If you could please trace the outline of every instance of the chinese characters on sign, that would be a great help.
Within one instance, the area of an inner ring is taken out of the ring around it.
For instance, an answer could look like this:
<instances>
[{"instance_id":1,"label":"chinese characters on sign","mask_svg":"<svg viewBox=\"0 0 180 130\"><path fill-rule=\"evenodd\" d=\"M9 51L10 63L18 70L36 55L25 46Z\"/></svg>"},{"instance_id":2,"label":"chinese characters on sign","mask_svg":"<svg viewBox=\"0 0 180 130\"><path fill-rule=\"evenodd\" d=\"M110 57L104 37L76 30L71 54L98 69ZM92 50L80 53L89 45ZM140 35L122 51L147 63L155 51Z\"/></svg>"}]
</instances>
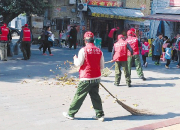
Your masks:
<instances>
[{"instance_id":1,"label":"chinese characters on sign","mask_svg":"<svg viewBox=\"0 0 180 130\"><path fill-rule=\"evenodd\" d=\"M86 2L89 2L88 5L103 6L112 7L121 7L122 6L122 2L112 1L96 0L86 0Z\"/></svg>"},{"instance_id":2,"label":"chinese characters on sign","mask_svg":"<svg viewBox=\"0 0 180 130\"><path fill-rule=\"evenodd\" d=\"M180 0L170 0L170 6L180 6Z\"/></svg>"}]
</instances>

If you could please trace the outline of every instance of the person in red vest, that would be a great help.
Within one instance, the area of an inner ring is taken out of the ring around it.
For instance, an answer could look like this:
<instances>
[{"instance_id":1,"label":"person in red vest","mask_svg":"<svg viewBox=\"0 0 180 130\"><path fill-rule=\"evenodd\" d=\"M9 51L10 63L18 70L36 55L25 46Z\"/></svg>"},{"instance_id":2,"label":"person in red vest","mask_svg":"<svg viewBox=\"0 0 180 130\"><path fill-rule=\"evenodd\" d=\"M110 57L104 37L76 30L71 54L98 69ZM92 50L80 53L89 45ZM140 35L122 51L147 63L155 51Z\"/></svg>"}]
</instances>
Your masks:
<instances>
[{"instance_id":1,"label":"person in red vest","mask_svg":"<svg viewBox=\"0 0 180 130\"><path fill-rule=\"evenodd\" d=\"M32 35L30 29L28 28L28 24L25 24L23 28L22 29L20 37L20 41L22 41L21 44L21 49L23 53L23 59L21 60L26 60L30 59L31 52L30 49L32 39Z\"/></svg>"},{"instance_id":2,"label":"person in red vest","mask_svg":"<svg viewBox=\"0 0 180 130\"><path fill-rule=\"evenodd\" d=\"M118 35L118 40L114 45L112 52L112 61L116 62L115 63L115 81L114 85L117 86L119 86L121 78L121 65L123 68L126 80L126 83L128 87L131 87L131 82L130 75L128 71L127 56L128 58L128 49L131 53L132 56L133 54L133 50L130 45L126 42L123 35Z\"/></svg>"},{"instance_id":3,"label":"person in red vest","mask_svg":"<svg viewBox=\"0 0 180 130\"><path fill-rule=\"evenodd\" d=\"M84 34L85 45L87 45L79 51L78 56L77 58L76 54L73 58L74 59L74 63L76 66L80 66L79 72L79 76L80 80L76 93L72 102L69 109L68 113L64 112L63 113L64 116L69 119L73 120L75 115L79 110L82 104L88 93L89 93L94 109L96 113L96 116L92 118L102 121L104 121L104 113L103 111L101 99L99 93L99 86L101 74L101 71L104 67L104 57L102 51L94 45L94 38L93 40L94 34L91 32L89 31Z\"/></svg>"},{"instance_id":4,"label":"person in red vest","mask_svg":"<svg viewBox=\"0 0 180 130\"><path fill-rule=\"evenodd\" d=\"M129 29L135 34L132 36L137 37L136 33L136 29L134 28Z\"/></svg>"},{"instance_id":5,"label":"person in red vest","mask_svg":"<svg viewBox=\"0 0 180 130\"><path fill-rule=\"evenodd\" d=\"M0 52L1 60L3 61L7 61L7 47L8 43L11 39L11 36L9 28L8 29L7 24L2 24L4 25L0 27L1 32L0 35Z\"/></svg>"},{"instance_id":6,"label":"person in red vest","mask_svg":"<svg viewBox=\"0 0 180 130\"><path fill-rule=\"evenodd\" d=\"M108 35L108 40L109 38L108 43L108 52L112 52L113 45L116 39L116 35L118 30L119 30L119 27L118 27L111 29Z\"/></svg>"},{"instance_id":7,"label":"person in red vest","mask_svg":"<svg viewBox=\"0 0 180 130\"><path fill-rule=\"evenodd\" d=\"M128 36L126 40L126 42L128 42L133 50L133 54L132 56L130 52L128 52L128 70L131 77L131 72L132 60L135 60L135 64L137 73L140 79L141 78L143 81L147 79L144 77L143 70L142 70L140 58L139 53L139 47L141 47L141 45L137 38L133 36L135 34L130 30L128 31L127 32L127 36Z\"/></svg>"}]
</instances>

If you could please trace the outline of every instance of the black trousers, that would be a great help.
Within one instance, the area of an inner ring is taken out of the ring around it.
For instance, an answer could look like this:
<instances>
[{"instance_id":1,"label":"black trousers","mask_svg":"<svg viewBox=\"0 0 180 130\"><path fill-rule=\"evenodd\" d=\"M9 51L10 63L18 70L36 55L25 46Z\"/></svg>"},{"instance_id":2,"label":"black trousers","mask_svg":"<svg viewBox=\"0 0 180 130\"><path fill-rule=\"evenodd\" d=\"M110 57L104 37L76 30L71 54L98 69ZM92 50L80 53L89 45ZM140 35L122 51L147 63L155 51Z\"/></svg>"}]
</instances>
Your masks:
<instances>
[{"instance_id":1,"label":"black trousers","mask_svg":"<svg viewBox=\"0 0 180 130\"><path fill-rule=\"evenodd\" d=\"M156 62L159 64L160 58L160 56L158 55L154 55L155 61Z\"/></svg>"},{"instance_id":2,"label":"black trousers","mask_svg":"<svg viewBox=\"0 0 180 130\"><path fill-rule=\"evenodd\" d=\"M31 45L31 42L28 42L22 41L21 45L21 49L23 54L24 60L30 59L31 53L30 49Z\"/></svg>"},{"instance_id":3,"label":"black trousers","mask_svg":"<svg viewBox=\"0 0 180 130\"><path fill-rule=\"evenodd\" d=\"M175 61L179 60L178 59L178 57L177 50L173 50L172 60Z\"/></svg>"},{"instance_id":4,"label":"black trousers","mask_svg":"<svg viewBox=\"0 0 180 130\"><path fill-rule=\"evenodd\" d=\"M178 64L180 67L180 49L178 52Z\"/></svg>"},{"instance_id":5,"label":"black trousers","mask_svg":"<svg viewBox=\"0 0 180 130\"><path fill-rule=\"evenodd\" d=\"M109 38L108 36L108 52L112 52L112 50L114 43L114 39L113 38Z\"/></svg>"},{"instance_id":6,"label":"black trousers","mask_svg":"<svg viewBox=\"0 0 180 130\"><path fill-rule=\"evenodd\" d=\"M70 40L70 44L69 48L73 48L72 47L74 44L74 49L76 49L76 40Z\"/></svg>"},{"instance_id":7,"label":"black trousers","mask_svg":"<svg viewBox=\"0 0 180 130\"><path fill-rule=\"evenodd\" d=\"M142 55L143 65L145 65L146 61L146 56L144 55Z\"/></svg>"},{"instance_id":8,"label":"black trousers","mask_svg":"<svg viewBox=\"0 0 180 130\"><path fill-rule=\"evenodd\" d=\"M51 54L51 48L50 50L51 44L51 42L47 41L45 43L44 41L43 52L44 53L45 53L48 47L49 54Z\"/></svg>"},{"instance_id":9,"label":"black trousers","mask_svg":"<svg viewBox=\"0 0 180 130\"><path fill-rule=\"evenodd\" d=\"M170 66L169 65L171 61L170 59L167 59L166 66Z\"/></svg>"}]
</instances>

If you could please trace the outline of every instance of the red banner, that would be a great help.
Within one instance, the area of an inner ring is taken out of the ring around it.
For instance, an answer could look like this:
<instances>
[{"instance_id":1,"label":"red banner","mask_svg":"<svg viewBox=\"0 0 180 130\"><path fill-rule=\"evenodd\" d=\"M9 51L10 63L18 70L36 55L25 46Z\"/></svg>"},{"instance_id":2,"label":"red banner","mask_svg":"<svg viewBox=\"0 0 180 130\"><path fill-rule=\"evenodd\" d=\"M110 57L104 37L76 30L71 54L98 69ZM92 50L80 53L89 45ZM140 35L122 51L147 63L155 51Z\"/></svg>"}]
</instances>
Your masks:
<instances>
[{"instance_id":1,"label":"red banner","mask_svg":"<svg viewBox=\"0 0 180 130\"><path fill-rule=\"evenodd\" d=\"M122 2L112 1L96 0L86 0L86 2L89 2L88 5L103 6L114 7L121 7L122 6Z\"/></svg>"},{"instance_id":2,"label":"red banner","mask_svg":"<svg viewBox=\"0 0 180 130\"><path fill-rule=\"evenodd\" d=\"M180 0L170 0L170 6L180 6Z\"/></svg>"}]
</instances>

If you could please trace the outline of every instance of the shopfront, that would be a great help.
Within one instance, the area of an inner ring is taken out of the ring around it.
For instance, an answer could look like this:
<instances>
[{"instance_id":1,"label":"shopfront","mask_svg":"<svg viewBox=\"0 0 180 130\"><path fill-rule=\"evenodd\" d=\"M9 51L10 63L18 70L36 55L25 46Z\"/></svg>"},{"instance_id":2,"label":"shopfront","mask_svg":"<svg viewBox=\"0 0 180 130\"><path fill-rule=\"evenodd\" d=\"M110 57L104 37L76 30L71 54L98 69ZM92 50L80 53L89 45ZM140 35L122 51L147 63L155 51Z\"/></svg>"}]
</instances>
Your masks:
<instances>
[{"instance_id":1,"label":"shopfront","mask_svg":"<svg viewBox=\"0 0 180 130\"><path fill-rule=\"evenodd\" d=\"M118 3L111 1L112 4L109 4L112 6L107 6L108 1L102 1L105 2L102 7L102 3L96 3L96 5L95 5L91 2L89 3L88 8L86 20L87 26L86 24L87 30L89 30L96 34L98 38L99 37L102 38L102 47L107 47L107 37L110 30L115 27L119 27L120 29L118 32L118 34L122 33L124 30L124 21L127 20L135 21L139 21L143 20L140 18L144 16L142 12L139 10L122 8L120 4L121 3Z\"/></svg>"}]
</instances>

